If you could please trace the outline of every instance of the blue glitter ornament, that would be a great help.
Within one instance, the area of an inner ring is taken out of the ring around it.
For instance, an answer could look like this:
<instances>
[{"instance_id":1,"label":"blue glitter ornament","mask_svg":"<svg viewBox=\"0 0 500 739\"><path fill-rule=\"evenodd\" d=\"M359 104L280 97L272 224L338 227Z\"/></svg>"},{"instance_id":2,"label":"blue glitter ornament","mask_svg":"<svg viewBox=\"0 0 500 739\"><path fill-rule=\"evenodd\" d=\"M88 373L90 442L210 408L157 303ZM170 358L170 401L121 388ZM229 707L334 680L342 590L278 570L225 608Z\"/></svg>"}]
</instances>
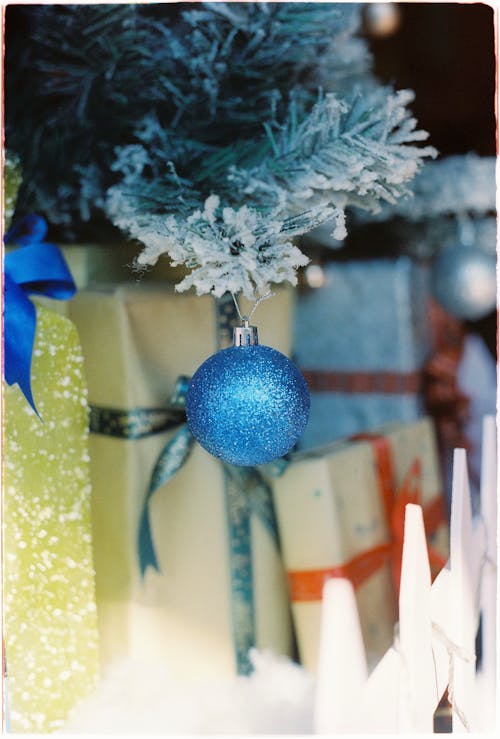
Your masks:
<instances>
[{"instance_id":1,"label":"blue glitter ornament","mask_svg":"<svg viewBox=\"0 0 500 739\"><path fill-rule=\"evenodd\" d=\"M310 400L309 391L305 380L297 368L285 355L270 347L258 344L256 327L246 325L234 329L234 346L221 350L207 359L198 369L192 378L186 397L186 412L189 426L194 437L210 453L228 463L239 466L252 466L266 463L287 453L294 445L304 429L309 416Z\"/></svg>"}]
</instances>

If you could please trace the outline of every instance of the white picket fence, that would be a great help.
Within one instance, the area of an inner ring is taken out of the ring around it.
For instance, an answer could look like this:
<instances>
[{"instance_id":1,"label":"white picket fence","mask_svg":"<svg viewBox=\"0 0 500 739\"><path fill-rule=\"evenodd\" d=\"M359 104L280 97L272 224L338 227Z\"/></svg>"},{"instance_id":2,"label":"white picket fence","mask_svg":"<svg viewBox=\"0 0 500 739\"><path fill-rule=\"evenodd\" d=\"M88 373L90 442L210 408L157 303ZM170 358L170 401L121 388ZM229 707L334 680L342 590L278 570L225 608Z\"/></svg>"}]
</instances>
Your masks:
<instances>
[{"instance_id":1,"label":"white picket fence","mask_svg":"<svg viewBox=\"0 0 500 739\"><path fill-rule=\"evenodd\" d=\"M399 628L393 644L372 672L368 675L352 584L344 579L331 579L324 586L320 647L315 708L315 731L320 734L413 733L433 733L433 715L446 689L452 708L452 732L494 732L496 728L496 641L497 527L496 430L494 417L484 418L479 515L473 518L465 453L464 449L455 449L450 529L450 560L432 584L421 507L416 505L406 505L404 546L399 604ZM475 641L481 613L482 655L480 667L476 670Z\"/></svg>"}]
</instances>

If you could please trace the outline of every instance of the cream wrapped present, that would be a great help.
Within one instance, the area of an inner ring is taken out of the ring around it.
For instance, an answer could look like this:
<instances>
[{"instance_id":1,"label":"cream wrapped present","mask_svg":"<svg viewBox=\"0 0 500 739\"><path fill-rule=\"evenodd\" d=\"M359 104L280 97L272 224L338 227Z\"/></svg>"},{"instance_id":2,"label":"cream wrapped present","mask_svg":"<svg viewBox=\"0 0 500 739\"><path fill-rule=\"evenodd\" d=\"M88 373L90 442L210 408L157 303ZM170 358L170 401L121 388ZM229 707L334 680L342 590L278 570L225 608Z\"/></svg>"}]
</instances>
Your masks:
<instances>
[{"instance_id":1,"label":"cream wrapped present","mask_svg":"<svg viewBox=\"0 0 500 739\"><path fill-rule=\"evenodd\" d=\"M36 333L31 371L31 385L41 420L37 416L17 386L4 386L3 548L4 608L4 636L9 687L8 698L11 730L15 732L48 733L62 725L73 705L92 691L98 678L98 642L91 537L87 401L81 349L75 328L68 319L39 307L37 311Z\"/></svg>"},{"instance_id":2,"label":"cream wrapped present","mask_svg":"<svg viewBox=\"0 0 500 739\"><path fill-rule=\"evenodd\" d=\"M347 577L354 584L369 667L373 667L392 643L397 615L397 592L399 581L405 504L410 502L422 504L427 533L432 540L431 561L437 570L444 565L447 557L447 529L433 426L428 418L413 423L388 425L376 433L333 444L318 450L297 453L273 480L273 491L284 561L288 573L290 594L301 662L308 669L315 670L317 662L322 590L325 580L332 576Z\"/></svg>"},{"instance_id":3,"label":"cream wrapped present","mask_svg":"<svg viewBox=\"0 0 500 739\"><path fill-rule=\"evenodd\" d=\"M82 290L69 305L70 315L78 327L85 354L94 432L91 436L91 468L93 488L93 525L98 614L103 664L121 655L161 658L176 677L193 680L248 671L247 650L253 643L288 655L291 647L291 624L286 582L273 530L271 493L259 476L238 479L199 446L190 443L184 427L179 427L179 413L165 411L180 375L190 376L204 359L231 342L234 304L230 301L176 294L171 286L125 285ZM258 307L260 339L286 354L290 346L290 291L280 289L275 297ZM159 568L146 567L142 576L138 541L146 510L150 528L149 563L157 562ZM160 456L160 482L153 496L148 494L151 475Z\"/></svg>"},{"instance_id":4,"label":"cream wrapped present","mask_svg":"<svg viewBox=\"0 0 500 739\"><path fill-rule=\"evenodd\" d=\"M78 288L80 289L97 284L122 284L132 282L136 276L131 268L138 253L136 243L121 241L116 243L102 244L91 243L87 244L62 244L60 247ZM178 282L188 272L184 266L172 267L168 258L164 256L158 260L153 270L142 272L140 278L142 283L151 283Z\"/></svg>"}]
</instances>

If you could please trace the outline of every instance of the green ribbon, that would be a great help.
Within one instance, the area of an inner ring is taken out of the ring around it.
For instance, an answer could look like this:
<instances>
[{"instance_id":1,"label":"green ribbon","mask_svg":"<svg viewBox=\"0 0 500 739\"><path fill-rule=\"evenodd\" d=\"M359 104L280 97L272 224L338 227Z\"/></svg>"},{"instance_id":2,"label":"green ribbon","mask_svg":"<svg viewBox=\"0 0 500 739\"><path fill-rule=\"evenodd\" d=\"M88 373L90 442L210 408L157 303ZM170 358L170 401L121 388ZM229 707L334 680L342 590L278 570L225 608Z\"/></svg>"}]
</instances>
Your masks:
<instances>
[{"instance_id":1,"label":"green ribbon","mask_svg":"<svg viewBox=\"0 0 500 739\"><path fill-rule=\"evenodd\" d=\"M238 467L223 463L230 571L232 629L236 664L238 674L248 674L253 670L247 654L256 643L252 548L251 541L251 516L256 515L269 532L279 551L278 530L270 487L259 468ZM175 433L162 450L154 467L141 512L138 535L138 553L140 570L143 577L149 566L160 571L153 543L149 511L151 496L178 472L186 462L196 442L187 426L184 407L189 378L182 375L177 382L174 395L167 408L121 410L92 406L90 410L90 432L131 440L143 438L178 426ZM218 349L231 345L232 326L239 321L231 295L227 294L216 302Z\"/></svg>"},{"instance_id":2,"label":"green ribbon","mask_svg":"<svg viewBox=\"0 0 500 739\"><path fill-rule=\"evenodd\" d=\"M185 420L185 413L182 409L174 408L160 408L156 409L140 408L129 410L123 410L91 405L89 419L89 429L91 433L100 434L126 440L134 440L144 438L176 427Z\"/></svg>"},{"instance_id":3,"label":"green ribbon","mask_svg":"<svg viewBox=\"0 0 500 739\"><path fill-rule=\"evenodd\" d=\"M127 440L137 440L180 426L175 434L162 450L153 470L141 513L138 537L138 553L141 575L143 577L148 566L160 571L153 543L149 511L150 498L156 490L170 480L185 463L194 444L194 440L187 426L185 411L185 396L191 378L181 375L177 381L175 391L167 408L139 408L124 410L92 405L90 406L89 421L89 432Z\"/></svg>"},{"instance_id":4,"label":"green ribbon","mask_svg":"<svg viewBox=\"0 0 500 739\"><path fill-rule=\"evenodd\" d=\"M146 496L144 501L140 520L138 538L138 551L141 576L144 577L147 567L151 566L158 571L160 571L152 539L149 502L155 491L171 479L181 468L189 456L195 440L185 422L163 449L154 467Z\"/></svg>"},{"instance_id":5,"label":"green ribbon","mask_svg":"<svg viewBox=\"0 0 500 739\"><path fill-rule=\"evenodd\" d=\"M272 498L272 491L258 468L238 467L223 463L224 474L227 526L229 537L232 624L235 653L238 674L251 674L252 668L248 655L251 647L255 646L256 641L255 624L255 609L253 593L253 563L251 543L251 515L255 514L267 529L279 551L279 541L277 524Z\"/></svg>"},{"instance_id":6,"label":"green ribbon","mask_svg":"<svg viewBox=\"0 0 500 739\"><path fill-rule=\"evenodd\" d=\"M159 572L159 567L152 539L149 509L149 503L153 493L171 479L185 463L194 444L194 438L188 428L184 409L173 406L163 409L138 408L129 410L120 410L90 405L89 428L91 433L104 435L126 440L138 440L180 426L174 435L162 450L153 470L141 513L138 538L138 553L141 576L144 576L146 570L150 565ZM182 384L186 378L179 378L177 385Z\"/></svg>"}]
</instances>

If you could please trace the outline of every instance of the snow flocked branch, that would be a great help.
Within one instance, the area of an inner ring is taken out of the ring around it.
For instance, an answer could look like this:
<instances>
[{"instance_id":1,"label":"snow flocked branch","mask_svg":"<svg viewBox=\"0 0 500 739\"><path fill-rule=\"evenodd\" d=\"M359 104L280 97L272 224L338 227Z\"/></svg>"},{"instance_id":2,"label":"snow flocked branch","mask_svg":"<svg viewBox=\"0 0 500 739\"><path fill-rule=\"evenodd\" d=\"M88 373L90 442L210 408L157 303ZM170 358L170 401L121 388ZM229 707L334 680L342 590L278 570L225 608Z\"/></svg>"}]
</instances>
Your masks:
<instances>
[{"instance_id":1,"label":"snow flocked branch","mask_svg":"<svg viewBox=\"0 0 500 739\"><path fill-rule=\"evenodd\" d=\"M378 222L392 234L394 239L403 244L406 252L422 259L431 258L444 249L459 243L465 246L472 245L490 254L496 254L496 157L479 157L473 151L463 155L456 155L445 157L434 162L427 162L413 180L411 193L390 204L385 204L376 214L354 209L351 224L355 228L369 227L371 223Z\"/></svg>"},{"instance_id":2,"label":"snow flocked branch","mask_svg":"<svg viewBox=\"0 0 500 739\"><path fill-rule=\"evenodd\" d=\"M234 294L241 292L250 300L269 291L269 283L280 283L287 280L296 285L296 269L308 263L308 259L287 237L300 233L300 227L290 222L265 218L257 211L246 206L236 209L221 206L219 196L213 195L206 199L203 209L195 211L184 221L173 216L149 215L145 217L136 216L128 231L140 233L142 241L146 246L136 260L139 268L154 264L162 254L168 253L173 265L185 265L192 271L175 287L179 292L194 287L198 295L210 293L219 298L228 290Z\"/></svg>"},{"instance_id":3,"label":"snow flocked branch","mask_svg":"<svg viewBox=\"0 0 500 739\"><path fill-rule=\"evenodd\" d=\"M175 265L183 263L193 272L177 286L181 290L194 286L198 294L211 293L218 296L228 290L254 297L266 290L269 283L287 281L296 284L296 269L309 261L289 239L293 236L306 233L327 220L334 220L334 237L341 240L345 235L345 208L352 204L376 213L383 201L391 203L409 191L408 184L421 166L423 158L437 154L432 147L416 147L415 143L426 138L427 134L416 129L416 122L405 107L413 98L413 92L406 90L391 94L379 87L367 95L358 95L350 103L331 93L322 95L309 114L300 121L292 99L286 121L281 126L275 120L265 124L261 143L237 142L213 152L206 151L211 167L190 167L190 179L175 178L175 162L165 160L163 175L150 177L154 168L147 147L153 139L150 126L143 146L138 145L129 153L119 150L116 168L124 173L123 181L109 191L108 211L115 224L146 245L137 262L138 266L153 265L162 254L167 254ZM143 212L150 193L150 209L162 201L171 205L165 212ZM198 196L201 205L190 213L189 208ZM164 154L173 154L171 145ZM158 148L153 159L158 161Z\"/></svg>"},{"instance_id":4,"label":"snow flocked branch","mask_svg":"<svg viewBox=\"0 0 500 739\"><path fill-rule=\"evenodd\" d=\"M267 283L296 279L296 269L307 260L290 240L333 218L337 237L345 235L344 208L355 204L370 211L405 194L423 159L434 151L414 145L425 138L406 109L412 94L406 91L394 94L380 86L371 71L372 56L360 32L363 3L269 2L202 2L194 4L176 3L79 6L34 6L14 8L17 32L7 47L7 142L20 157L24 175L18 210L37 210L74 237L87 221L103 217L145 245L137 261L143 269L163 254L193 270L178 288L194 287L199 293L260 292Z\"/></svg>"},{"instance_id":5,"label":"snow flocked branch","mask_svg":"<svg viewBox=\"0 0 500 739\"><path fill-rule=\"evenodd\" d=\"M145 114L158 118L165 130L178 132L200 142L220 144L261 130L262 113L272 105L286 104L288 90L296 86L307 100L326 79L337 91L350 88L355 80L369 81L371 56L363 40L354 36L360 25L360 3L278 3L203 2L197 3L151 3L11 6L6 62L6 145L20 156L24 177L19 203L21 212L39 211L71 237L93 216L102 217L106 189L113 184L112 167L115 146L135 143L133 132Z\"/></svg>"},{"instance_id":6,"label":"snow flocked branch","mask_svg":"<svg viewBox=\"0 0 500 739\"><path fill-rule=\"evenodd\" d=\"M434 162L427 162L416 176L409 193L397 201L380 209L376 217L370 216L365 218L359 213L360 219L384 221L397 216L416 222L427 221L434 218L465 215L472 217L483 217L496 210L496 157L481 157L471 152L464 155L456 155L444 157Z\"/></svg>"}]
</instances>

